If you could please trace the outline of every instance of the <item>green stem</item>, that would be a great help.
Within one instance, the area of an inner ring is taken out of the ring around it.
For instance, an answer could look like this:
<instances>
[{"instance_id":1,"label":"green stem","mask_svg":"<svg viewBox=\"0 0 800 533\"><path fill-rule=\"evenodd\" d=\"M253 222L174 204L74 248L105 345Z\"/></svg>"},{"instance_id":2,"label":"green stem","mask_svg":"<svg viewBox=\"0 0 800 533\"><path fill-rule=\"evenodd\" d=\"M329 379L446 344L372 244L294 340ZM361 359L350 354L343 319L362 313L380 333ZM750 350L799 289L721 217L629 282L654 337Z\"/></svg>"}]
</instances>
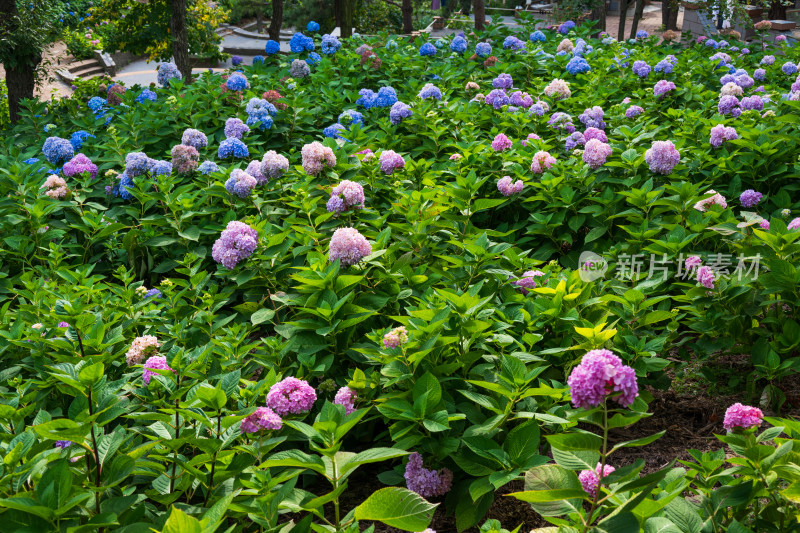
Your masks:
<instances>
[{"instance_id":1,"label":"green stem","mask_svg":"<svg viewBox=\"0 0 800 533\"><path fill-rule=\"evenodd\" d=\"M604 400L603 407L603 442L598 475L598 485L588 514L583 526L582 533L586 533L591 525L592 523L597 506L600 493L600 487L607 458L608 430L608 411L607 402Z\"/></svg>"}]
</instances>

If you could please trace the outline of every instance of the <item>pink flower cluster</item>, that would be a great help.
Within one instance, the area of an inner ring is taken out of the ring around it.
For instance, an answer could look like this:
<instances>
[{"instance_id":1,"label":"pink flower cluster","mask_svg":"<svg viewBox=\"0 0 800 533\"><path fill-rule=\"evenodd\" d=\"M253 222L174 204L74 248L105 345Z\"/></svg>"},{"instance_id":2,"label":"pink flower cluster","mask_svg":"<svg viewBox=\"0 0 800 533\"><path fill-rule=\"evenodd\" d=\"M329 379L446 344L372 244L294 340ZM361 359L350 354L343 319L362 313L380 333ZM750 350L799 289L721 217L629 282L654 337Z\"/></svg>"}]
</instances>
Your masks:
<instances>
[{"instance_id":1,"label":"pink flower cluster","mask_svg":"<svg viewBox=\"0 0 800 533\"><path fill-rule=\"evenodd\" d=\"M512 282L513 285L517 286L522 294L528 294L529 290L531 290L537 287L536 278L544 276L544 273L538 270L525 271L522 276L518 279Z\"/></svg>"},{"instance_id":2,"label":"pink flower cluster","mask_svg":"<svg viewBox=\"0 0 800 533\"><path fill-rule=\"evenodd\" d=\"M145 335L134 339L126 354L126 361L128 365L133 365L140 364L144 361L146 357L156 353L160 345L156 337L151 335Z\"/></svg>"},{"instance_id":3,"label":"pink flower cluster","mask_svg":"<svg viewBox=\"0 0 800 533\"><path fill-rule=\"evenodd\" d=\"M261 163L261 173L267 180L277 178L283 175L289 168L289 162L287 158L279 154L273 150L269 150L263 157ZM333 165L335 165L335 156Z\"/></svg>"},{"instance_id":4,"label":"pink flower cluster","mask_svg":"<svg viewBox=\"0 0 800 533\"><path fill-rule=\"evenodd\" d=\"M357 392L349 387L345 386L339 389L336 394L334 400L334 404L336 404L344 406L346 415L348 415L355 411L355 401L357 397Z\"/></svg>"},{"instance_id":5,"label":"pink flower cluster","mask_svg":"<svg viewBox=\"0 0 800 533\"><path fill-rule=\"evenodd\" d=\"M171 149L172 164L174 169L180 174L191 172L196 169L199 163L199 154L197 150L194 146L180 144L182 145L176 145Z\"/></svg>"},{"instance_id":6,"label":"pink flower cluster","mask_svg":"<svg viewBox=\"0 0 800 533\"><path fill-rule=\"evenodd\" d=\"M710 267L706 266L700 266L697 270L697 280L699 284L708 289L713 289L716 278L714 271Z\"/></svg>"},{"instance_id":7,"label":"pink flower cluster","mask_svg":"<svg viewBox=\"0 0 800 533\"><path fill-rule=\"evenodd\" d=\"M392 150L384 150L380 156L380 165L381 169L385 174L390 175L396 170L404 168L405 164L403 157Z\"/></svg>"},{"instance_id":8,"label":"pink flower cluster","mask_svg":"<svg viewBox=\"0 0 800 533\"><path fill-rule=\"evenodd\" d=\"M82 153L79 153L69 161L63 165L63 172L65 176L70 177L88 172L94 180L97 176L98 168L89 158Z\"/></svg>"},{"instance_id":9,"label":"pink flower cluster","mask_svg":"<svg viewBox=\"0 0 800 533\"><path fill-rule=\"evenodd\" d=\"M152 377L153 376L158 374L152 370L169 370L175 373L175 371L170 368L164 356L153 356L148 358L144 365L143 372L143 381L145 385L149 385Z\"/></svg>"},{"instance_id":10,"label":"pink flower cluster","mask_svg":"<svg viewBox=\"0 0 800 533\"><path fill-rule=\"evenodd\" d=\"M800 228L800 217L796 218L795 218L787 225L787 229L792 230Z\"/></svg>"},{"instance_id":11,"label":"pink flower cluster","mask_svg":"<svg viewBox=\"0 0 800 533\"><path fill-rule=\"evenodd\" d=\"M557 100L569 98L572 95L568 83L561 79L553 79L544 89L544 94Z\"/></svg>"},{"instance_id":12,"label":"pink flower cluster","mask_svg":"<svg viewBox=\"0 0 800 533\"><path fill-rule=\"evenodd\" d=\"M513 143L505 134L501 133L494 138L491 144L492 147L495 152L503 151L512 147Z\"/></svg>"},{"instance_id":13,"label":"pink flower cluster","mask_svg":"<svg viewBox=\"0 0 800 533\"><path fill-rule=\"evenodd\" d=\"M705 193L712 195L697 202L694 206L695 209L699 211L704 212L712 205L720 205L723 209L727 208L727 202L725 198L714 190L710 190Z\"/></svg>"},{"instance_id":14,"label":"pink flower cluster","mask_svg":"<svg viewBox=\"0 0 800 533\"><path fill-rule=\"evenodd\" d=\"M730 431L737 428L748 429L762 425L763 412L758 408L744 405L740 403L735 403L729 407L726 411L723 423L724 428Z\"/></svg>"},{"instance_id":15,"label":"pink flower cluster","mask_svg":"<svg viewBox=\"0 0 800 533\"><path fill-rule=\"evenodd\" d=\"M541 174L548 170L556 163L556 159L547 152L545 151L540 151L534 154L531 166L531 171L536 174Z\"/></svg>"},{"instance_id":16,"label":"pink flower cluster","mask_svg":"<svg viewBox=\"0 0 800 533\"><path fill-rule=\"evenodd\" d=\"M319 142L315 141L304 146L301 151L302 159L302 166L306 173L314 177L321 172L325 166L334 167L337 163L336 157L331 148L324 146Z\"/></svg>"},{"instance_id":17,"label":"pink flower cluster","mask_svg":"<svg viewBox=\"0 0 800 533\"><path fill-rule=\"evenodd\" d=\"M603 403L608 395L619 393L615 400L622 406L626 407L631 406L638 395L638 386L634 370L630 367L623 364L621 359L610 351L605 349L591 350L583 356L580 364L573 369L568 379L573 406L588 408L595 407Z\"/></svg>"},{"instance_id":18,"label":"pink flower cluster","mask_svg":"<svg viewBox=\"0 0 800 533\"><path fill-rule=\"evenodd\" d=\"M406 329L403 325L393 329L384 335L382 342L386 348L396 348L408 342L408 334Z\"/></svg>"},{"instance_id":19,"label":"pink flower cluster","mask_svg":"<svg viewBox=\"0 0 800 533\"><path fill-rule=\"evenodd\" d=\"M578 477L584 491L588 493L593 498L595 498L600 484L600 479L607 476L615 471L615 467L608 465L602 465L599 462L594 470L582 470Z\"/></svg>"},{"instance_id":20,"label":"pink flower cluster","mask_svg":"<svg viewBox=\"0 0 800 533\"><path fill-rule=\"evenodd\" d=\"M65 198L68 192L66 181L62 178L56 175L49 175L40 189L41 188L45 189L45 194L52 199L61 199Z\"/></svg>"},{"instance_id":21,"label":"pink flower cluster","mask_svg":"<svg viewBox=\"0 0 800 533\"><path fill-rule=\"evenodd\" d=\"M505 176L499 180L498 179L497 186L498 190L505 196L510 196L514 194L518 193L522 191L524 186L522 180L517 180L515 183L510 176Z\"/></svg>"},{"instance_id":22,"label":"pink flower cluster","mask_svg":"<svg viewBox=\"0 0 800 533\"><path fill-rule=\"evenodd\" d=\"M596 169L605 164L607 158L612 152L610 145L596 138L592 138L586 143L582 157L583 161L593 169Z\"/></svg>"},{"instance_id":23,"label":"pink flower cluster","mask_svg":"<svg viewBox=\"0 0 800 533\"><path fill-rule=\"evenodd\" d=\"M329 260L333 262L339 259L342 266L350 266L356 264L364 257L368 255L373 251L367 239L354 228L339 228L334 233L331 239L329 250Z\"/></svg>"},{"instance_id":24,"label":"pink flower cluster","mask_svg":"<svg viewBox=\"0 0 800 533\"><path fill-rule=\"evenodd\" d=\"M242 420L240 427L241 433L255 433L267 430L278 430L282 428L282 419L273 410L268 407L258 407L256 411Z\"/></svg>"},{"instance_id":25,"label":"pink flower cluster","mask_svg":"<svg viewBox=\"0 0 800 533\"><path fill-rule=\"evenodd\" d=\"M645 159L651 171L656 173L665 175L669 174L680 161L680 154L671 141L654 141L645 154Z\"/></svg>"},{"instance_id":26,"label":"pink flower cluster","mask_svg":"<svg viewBox=\"0 0 800 533\"><path fill-rule=\"evenodd\" d=\"M539 140L541 140L541 137L534 133L530 133L527 137L526 139L521 140L521 142L522 146L527 147L528 143L532 143L532 141Z\"/></svg>"},{"instance_id":27,"label":"pink flower cluster","mask_svg":"<svg viewBox=\"0 0 800 533\"><path fill-rule=\"evenodd\" d=\"M231 269L235 268L238 263L248 258L258 246L258 232L246 224L238 221L230 221L217 240L212 247L212 257L216 262L220 263L226 268Z\"/></svg>"},{"instance_id":28,"label":"pink flower cluster","mask_svg":"<svg viewBox=\"0 0 800 533\"><path fill-rule=\"evenodd\" d=\"M332 189L330 198L327 204L327 211L338 214L351 209L357 209L364 208L365 197L363 188L359 183L348 180L344 180Z\"/></svg>"},{"instance_id":29,"label":"pink flower cluster","mask_svg":"<svg viewBox=\"0 0 800 533\"><path fill-rule=\"evenodd\" d=\"M292 377L288 377L272 386L267 394L267 406L280 416L285 416L289 414L297 414L309 411L312 407L317 397L314 389L305 381Z\"/></svg>"},{"instance_id":30,"label":"pink flower cluster","mask_svg":"<svg viewBox=\"0 0 800 533\"><path fill-rule=\"evenodd\" d=\"M268 182L270 180L263 174L262 169L261 162L257 160L251 160L244 172L253 177L256 181L256 185L262 185Z\"/></svg>"},{"instance_id":31,"label":"pink flower cluster","mask_svg":"<svg viewBox=\"0 0 800 533\"><path fill-rule=\"evenodd\" d=\"M726 141L738 139L738 135L734 127L727 127L722 124L718 124L711 129L710 138L710 144L714 147L718 147Z\"/></svg>"},{"instance_id":32,"label":"pink flower cluster","mask_svg":"<svg viewBox=\"0 0 800 533\"><path fill-rule=\"evenodd\" d=\"M423 465L422 457L419 453L415 452L409 456L409 460L406 466L404 477L406 481L407 488L425 498L444 495L451 489L453 474L449 469L444 468L439 471L426 469Z\"/></svg>"}]
</instances>

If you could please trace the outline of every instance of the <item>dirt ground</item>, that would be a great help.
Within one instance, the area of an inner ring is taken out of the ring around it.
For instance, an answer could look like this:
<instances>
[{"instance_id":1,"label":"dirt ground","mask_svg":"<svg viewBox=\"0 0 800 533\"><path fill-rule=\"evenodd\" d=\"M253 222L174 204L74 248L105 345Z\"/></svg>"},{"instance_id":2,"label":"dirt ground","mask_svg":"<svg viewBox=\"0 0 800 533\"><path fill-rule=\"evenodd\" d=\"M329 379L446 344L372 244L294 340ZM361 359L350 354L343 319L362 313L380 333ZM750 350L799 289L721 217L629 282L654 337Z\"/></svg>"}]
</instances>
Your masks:
<instances>
[{"instance_id":1,"label":"dirt ground","mask_svg":"<svg viewBox=\"0 0 800 533\"><path fill-rule=\"evenodd\" d=\"M662 22L660 9L643 13L642 18L639 23L638 28L646 31L651 35L661 35L661 30ZM616 39L620 24L619 14L612 14L606 18L606 31ZM632 16L628 16L625 21L626 37L630 37L630 30L633 20ZM678 14L677 28L681 28L683 19L683 11ZM660 8L661 2L653 2L650 6L656 6ZM632 12L629 9L628 14Z\"/></svg>"},{"instance_id":2,"label":"dirt ground","mask_svg":"<svg viewBox=\"0 0 800 533\"><path fill-rule=\"evenodd\" d=\"M72 90L69 85L61 81L54 72L59 69L64 68L75 59L67 52L66 45L61 41L57 41L51 45L45 52L44 57L44 67L47 75L36 88L35 95L42 100L50 100L53 94L60 96L67 96L71 94ZM0 63L0 78L5 80L5 70Z\"/></svg>"}]
</instances>

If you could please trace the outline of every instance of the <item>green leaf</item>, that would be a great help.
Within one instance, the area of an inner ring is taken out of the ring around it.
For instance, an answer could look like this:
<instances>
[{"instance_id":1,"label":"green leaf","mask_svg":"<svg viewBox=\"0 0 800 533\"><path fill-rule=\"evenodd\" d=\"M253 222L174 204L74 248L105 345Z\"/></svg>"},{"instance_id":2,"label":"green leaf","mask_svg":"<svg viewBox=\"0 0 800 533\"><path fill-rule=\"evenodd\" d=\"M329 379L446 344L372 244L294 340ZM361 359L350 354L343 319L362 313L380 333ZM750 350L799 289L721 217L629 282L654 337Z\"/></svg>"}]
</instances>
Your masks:
<instances>
[{"instance_id":1,"label":"green leaf","mask_svg":"<svg viewBox=\"0 0 800 533\"><path fill-rule=\"evenodd\" d=\"M372 448L356 454L341 464L339 466L340 475L343 476L361 465L371 463L379 462L390 459L405 456L411 452L393 448Z\"/></svg>"},{"instance_id":2,"label":"green leaf","mask_svg":"<svg viewBox=\"0 0 800 533\"><path fill-rule=\"evenodd\" d=\"M199 400L208 407L216 411L220 410L227 404L227 395L220 389L207 386L201 386L196 389L196 395Z\"/></svg>"},{"instance_id":3,"label":"green leaf","mask_svg":"<svg viewBox=\"0 0 800 533\"><path fill-rule=\"evenodd\" d=\"M598 533L629 533L639 531L639 523L635 516L631 513L620 513L609 517L599 523L592 531Z\"/></svg>"},{"instance_id":4,"label":"green leaf","mask_svg":"<svg viewBox=\"0 0 800 533\"><path fill-rule=\"evenodd\" d=\"M103 377L104 371L104 365L99 362L83 367L79 373L79 379L81 383L87 386L91 386L97 382Z\"/></svg>"},{"instance_id":5,"label":"green leaf","mask_svg":"<svg viewBox=\"0 0 800 533\"><path fill-rule=\"evenodd\" d=\"M73 476L67 464L66 460L59 460L53 464L49 465L43 474L36 486L36 496L40 503L45 506L52 509L57 509L64 505L68 499L72 486Z\"/></svg>"},{"instance_id":6,"label":"green leaf","mask_svg":"<svg viewBox=\"0 0 800 533\"><path fill-rule=\"evenodd\" d=\"M494 207L504 203L507 199L477 199L472 205L472 212L474 213Z\"/></svg>"},{"instance_id":7,"label":"green leaf","mask_svg":"<svg viewBox=\"0 0 800 533\"><path fill-rule=\"evenodd\" d=\"M188 515L176 507L173 506L170 514L161 532L162 533L202 533L203 529L199 520Z\"/></svg>"},{"instance_id":8,"label":"green leaf","mask_svg":"<svg viewBox=\"0 0 800 533\"><path fill-rule=\"evenodd\" d=\"M566 451L598 451L602 445L602 439L598 436L592 433L584 431L552 435L545 436L552 447Z\"/></svg>"},{"instance_id":9,"label":"green leaf","mask_svg":"<svg viewBox=\"0 0 800 533\"><path fill-rule=\"evenodd\" d=\"M79 424L71 420L65 419L55 419L44 423L33 426L33 428L40 437L51 440L69 440L75 442L82 442L90 429L90 425L86 424Z\"/></svg>"},{"instance_id":10,"label":"green leaf","mask_svg":"<svg viewBox=\"0 0 800 533\"><path fill-rule=\"evenodd\" d=\"M681 529L676 526L673 522L666 518L662 517L651 517L645 522L644 533L682 533Z\"/></svg>"},{"instance_id":11,"label":"green leaf","mask_svg":"<svg viewBox=\"0 0 800 533\"><path fill-rule=\"evenodd\" d=\"M428 528L432 519L434 510L438 504L431 504L414 492L400 487L390 487L381 489L374 493L355 509L355 520L372 520L381 522L389 526L406 531L414 532L423 531Z\"/></svg>"},{"instance_id":12,"label":"green leaf","mask_svg":"<svg viewBox=\"0 0 800 533\"><path fill-rule=\"evenodd\" d=\"M505 449L512 461L526 458L539 453L540 435L540 431L538 425L535 421L528 421L516 427L510 431L503 445Z\"/></svg>"},{"instance_id":13,"label":"green leaf","mask_svg":"<svg viewBox=\"0 0 800 533\"><path fill-rule=\"evenodd\" d=\"M267 467L281 466L305 468L313 470L321 474L325 475L325 465L323 461L320 457L307 454L299 450L288 450L272 454L269 459L262 462L260 466Z\"/></svg>"},{"instance_id":14,"label":"green leaf","mask_svg":"<svg viewBox=\"0 0 800 533\"><path fill-rule=\"evenodd\" d=\"M252 314L250 318L253 325L258 325L262 323L266 322L272 319L275 314L275 310L262 308L256 311Z\"/></svg>"},{"instance_id":15,"label":"green leaf","mask_svg":"<svg viewBox=\"0 0 800 533\"><path fill-rule=\"evenodd\" d=\"M518 494L535 493L557 490L568 490L576 496L558 500L531 502L531 507L542 516L559 516L579 511L582 501L587 495L583 490L576 474L558 465L551 464L534 467L525 474L525 492L509 494L516 498ZM541 499L545 496L532 495L531 498Z\"/></svg>"},{"instance_id":16,"label":"green leaf","mask_svg":"<svg viewBox=\"0 0 800 533\"><path fill-rule=\"evenodd\" d=\"M652 435L645 437L619 443L614 446L609 453L609 455L615 451L622 448L634 447L638 447L647 445L653 442L663 436L666 432L666 430L662 430L662 431Z\"/></svg>"},{"instance_id":17,"label":"green leaf","mask_svg":"<svg viewBox=\"0 0 800 533\"><path fill-rule=\"evenodd\" d=\"M179 235L184 238L191 241L198 241L200 234L200 230L198 226L193 225L185 230L177 232Z\"/></svg>"}]
</instances>

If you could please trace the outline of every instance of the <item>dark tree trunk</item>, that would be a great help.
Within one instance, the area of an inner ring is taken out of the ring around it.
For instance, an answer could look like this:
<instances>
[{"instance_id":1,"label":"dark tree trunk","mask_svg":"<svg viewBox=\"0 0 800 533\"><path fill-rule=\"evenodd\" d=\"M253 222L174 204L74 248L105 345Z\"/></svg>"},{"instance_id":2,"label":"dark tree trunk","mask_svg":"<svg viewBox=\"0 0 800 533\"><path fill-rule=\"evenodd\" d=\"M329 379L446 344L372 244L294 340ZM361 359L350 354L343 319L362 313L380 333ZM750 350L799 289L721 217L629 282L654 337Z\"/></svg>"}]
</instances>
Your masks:
<instances>
[{"instance_id":1,"label":"dark tree trunk","mask_svg":"<svg viewBox=\"0 0 800 533\"><path fill-rule=\"evenodd\" d=\"M482 31L485 27L486 20L485 19L485 0L474 0L473 8L474 12L475 20L475 30Z\"/></svg>"},{"instance_id":2,"label":"dark tree trunk","mask_svg":"<svg viewBox=\"0 0 800 533\"><path fill-rule=\"evenodd\" d=\"M272 0L272 15L268 31L270 39L280 42L280 32L283 20L283 0Z\"/></svg>"},{"instance_id":3,"label":"dark tree trunk","mask_svg":"<svg viewBox=\"0 0 800 533\"><path fill-rule=\"evenodd\" d=\"M21 99L33 99L36 82L36 69L43 59L40 52L32 52L28 50L14 50L15 61L4 64L6 75L10 121L13 125L20 119ZM11 34L18 31L28 31L17 27L17 9L16 0L0 0L0 17L6 21L13 21L4 29Z\"/></svg>"},{"instance_id":4,"label":"dark tree trunk","mask_svg":"<svg viewBox=\"0 0 800 533\"><path fill-rule=\"evenodd\" d=\"M787 16L787 7L780 1L773 1L770 5L767 20L786 20Z\"/></svg>"},{"instance_id":5,"label":"dark tree trunk","mask_svg":"<svg viewBox=\"0 0 800 533\"><path fill-rule=\"evenodd\" d=\"M628 0L619 0L620 7L619 24L617 40L621 42L625 40L625 31L626 19L628 7Z\"/></svg>"},{"instance_id":6,"label":"dark tree trunk","mask_svg":"<svg viewBox=\"0 0 800 533\"><path fill-rule=\"evenodd\" d=\"M591 20L598 22L594 27L594 30L597 32L606 31L606 7L605 0L599 0L599 4L592 10L591 15Z\"/></svg>"},{"instance_id":7,"label":"dark tree trunk","mask_svg":"<svg viewBox=\"0 0 800 533\"><path fill-rule=\"evenodd\" d=\"M403 33L407 34L411 34L413 30L413 11L412 0L402 0L402 7Z\"/></svg>"},{"instance_id":8,"label":"dark tree trunk","mask_svg":"<svg viewBox=\"0 0 800 533\"><path fill-rule=\"evenodd\" d=\"M630 34L630 38L635 38L638 29L638 25L643 15L644 6L645 0L636 0L636 8L633 20Z\"/></svg>"},{"instance_id":9,"label":"dark tree trunk","mask_svg":"<svg viewBox=\"0 0 800 533\"><path fill-rule=\"evenodd\" d=\"M462 15L467 16L470 14L471 10L471 4L472 4L471 0L461 0L460 5L461 3L461 11Z\"/></svg>"},{"instance_id":10,"label":"dark tree trunk","mask_svg":"<svg viewBox=\"0 0 800 533\"><path fill-rule=\"evenodd\" d=\"M178 69L181 73L185 84L191 84L191 66L189 61L188 36L186 21L186 15L187 9L186 0L171 0L172 6L172 10L170 22L170 28L172 35L173 58Z\"/></svg>"},{"instance_id":11,"label":"dark tree trunk","mask_svg":"<svg viewBox=\"0 0 800 533\"><path fill-rule=\"evenodd\" d=\"M662 0L662 24L665 30L677 30L677 19L679 12L679 6L675 0Z\"/></svg>"},{"instance_id":12,"label":"dark tree trunk","mask_svg":"<svg viewBox=\"0 0 800 533\"><path fill-rule=\"evenodd\" d=\"M336 26L341 29L343 22L343 15L344 9L343 5L345 0L334 0L334 14L335 22Z\"/></svg>"},{"instance_id":13,"label":"dark tree trunk","mask_svg":"<svg viewBox=\"0 0 800 533\"><path fill-rule=\"evenodd\" d=\"M341 20L340 29L342 38L347 38L351 36L354 24L355 0L341 0Z\"/></svg>"}]
</instances>

